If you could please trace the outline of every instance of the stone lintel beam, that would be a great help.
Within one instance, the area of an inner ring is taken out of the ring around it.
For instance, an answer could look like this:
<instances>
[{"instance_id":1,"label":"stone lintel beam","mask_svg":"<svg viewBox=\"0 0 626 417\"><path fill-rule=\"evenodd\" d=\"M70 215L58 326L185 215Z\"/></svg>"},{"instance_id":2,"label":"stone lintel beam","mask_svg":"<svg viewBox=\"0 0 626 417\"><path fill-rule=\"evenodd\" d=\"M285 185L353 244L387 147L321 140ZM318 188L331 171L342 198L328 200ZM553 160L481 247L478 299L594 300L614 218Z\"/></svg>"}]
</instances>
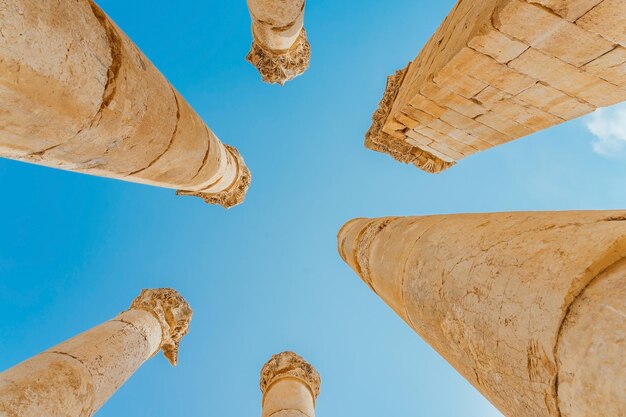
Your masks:
<instances>
[{"instance_id":1,"label":"stone lintel beam","mask_svg":"<svg viewBox=\"0 0 626 417\"><path fill-rule=\"evenodd\" d=\"M17 365L0 374L0 417L84 417L93 415L145 361L161 350L172 364L176 365L180 340L187 333L192 311L182 296L172 289L163 288L144 291L135 299L128 310L123 312L113 319L89 330Z\"/></svg>"},{"instance_id":2,"label":"stone lintel beam","mask_svg":"<svg viewBox=\"0 0 626 417\"><path fill-rule=\"evenodd\" d=\"M262 406L262 417L315 417L315 402L320 391L321 379L315 368L298 355L292 352L283 352L273 356L263 367L261 371L260 387L263 395Z\"/></svg>"},{"instance_id":3,"label":"stone lintel beam","mask_svg":"<svg viewBox=\"0 0 626 417\"><path fill-rule=\"evenodd\" d=\"M599 107L609 106L626 100L626 40L619 17L626 15L626 3L612 0L460 0L414 60L405 68L389 78L385 92L366 137L366 147L385 153L402 162L411 163L430 173L440 172L466 157L592 112Z\"/></svg>"},{"instance_id":4,"label":"stone lintel beam","mask_svg":"<svg viewBox=\"0 0 626 417\"><path fill-rule=\"evenodd\" d=\"M354 219L343 226L338 236L339 253L368 286L390 306L395 312L507 417L569 417L626 415L626 272L626 211L581 211L577 212L527 212Z\"/></svg>"},{"instance_id":5,"label":"stone lintel beam","mask_svg":"<svg viewBox=\"0 0 626 417\"><path fill-rule=\"evenodd\" d=\"M88 174L180 190L180 194L201 196L207 202L229 206L242 202L250 180L250 174L237 149L223 145L193 109L113 21L92 0L6 0L0 10L0 156L8 158Z\"/></svg>"},{"instance_id":6,"label":"stone lintel beam","mask_svg":"<svg viewBox=\"0 0 626 417\"><path fill-rule=\"evenodd\" d=\"M245 59L258 69L263 81L270 83L277 83L281 85L305 72L310 63L310 47L304 27L303 29L305 0L248 0L248 5L252 21L252 31L253 39L251 50Z\"/></svg>"}]
</instances>

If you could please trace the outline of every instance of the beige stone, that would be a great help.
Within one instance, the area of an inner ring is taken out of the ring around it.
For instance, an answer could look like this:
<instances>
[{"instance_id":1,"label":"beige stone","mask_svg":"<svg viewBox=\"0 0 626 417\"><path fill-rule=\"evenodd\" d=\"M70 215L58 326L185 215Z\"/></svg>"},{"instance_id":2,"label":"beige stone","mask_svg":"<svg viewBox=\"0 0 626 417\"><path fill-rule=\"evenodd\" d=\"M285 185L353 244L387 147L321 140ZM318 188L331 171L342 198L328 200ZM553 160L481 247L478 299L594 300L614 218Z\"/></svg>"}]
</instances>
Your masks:
<instances>
[{"instance_id":1,"label":"beige stone","mask_svg":"<svg viewBox=\"0 0 626 417\"><path fill-rule=\"evenodd\" d=\"M518 72L470 48L462 48L451 62L459 71L470 74L491 86L508 93L514 95L518 94L534 84L536 80Z\"/></svg>"},{"instance_id":2,"label":"beige stone","mask_svg":"<svg viewBox=\"0 0 626 417\"><path fill-rule=\"evenodd\" d=\"M494 112L490 112L479 116L475 120L511 138L518 138L526 136L533 133L534 131L512 120L500 116Z\"/></svg>"},{"instance_id":3,"label":"beige stone","mask_svg":"<svg viewBox=\"0 0 626 417\"><path fill-rule=\"evenodd\" d=\"M596 34L592 33L569 21L562 19L537 5L520 0L511 0L497 12L494 18L496 28L501 31L532 46L573 65L580 67L613 49L614 45L609 41Z\"/></svg>"},{"instance_id":4,"label":"beige stone","mask_svg":"<svg viewBox=\"0 0 626 417\"><path fill-rule=\"evenodd\" d=\"M475 96L474 99L478 101L484 108L491 109L492 105L502 100L507 99L511 97L511 95L503 91L492 86L489 86Z\"/></svg>"},{"instance_id":5,"label":"beige stone","mask_svg":"<svg viewBox=\"0 0 626 417\"><path fill-rule=\"evenodd\" d=\"M484 33L480 34L469 40L468 46L480 53L488 56L494 59L500 63L507 63L518 56L523 52L529 48L529 46L498 31L490 26Z\"/></svg>"},{"instance_id":6,"label":"beige stone","mask_svg":"<svg viewBox=\"0 0 626 417\"><path fill-rule=\"evenodd\" d=\"M465 98L471 98L482 91L487 87L487 84L482 81L472 77L468 76L452 67L452 65L448 65L441 70L434 78L433 80L440 88L445 88Z\"/></svg>"},{"instance_id":7,"label":"beige stone","mask_svg":"<svg viewBox=\"0 0 626 417\"><path fill-rule=\"evenodd\" d=\"M626 2L623 0L604 0L575 22L577 25L586 30L599 35L611 42L622 46L626 46L626 24L624 23L626 19Z\"/></svg>"},{"instance_id":8,"label":"beige stone","mask_svg":"<svg viewBox=\"0 0 626 417\"><path fill-rule=\"evenodd\" d=\"M537 84L518 95L518 99L532 106L553 114L566 120L575 118L591 112L596 108L588 104L567 95L562 92L542 83Z\"/></svg>"},{"instance_id":9,"label":"beige stone","mask_svg":"<svg viewBox=\"0 0 626 417\"><path fill-rule=\"evenodd\" d=\"M573 22L586 13L601 2L603 0L527 0L531 3L539 4L548 8L565 19Z\"/></svg>"},{"instance_id":10,"label":"beige stone","mask_svg":"<svg viewBox=\"0 0 626 417\"><path fill-rule=\"evenodd\" d=\"M185 101L123 32L90 0L45 2L33 0L6 0L0 10L2 33L0 40L0 156L67 170L181 190L181 194L200 196L207 202L231 206L242 202L250 180L249 172L238 152L233 148L223 145Z\"/></svg>"},{"instance_id":11,"label":"beige stone","mask_svg":"<svg viewBox=\"0 0 626 417\"><path fill-rule=\"evenodd\" d=\"M587 72L593 74L623 88L626 88L626 48L619 46L613 50L589 63L582 68Z\"/></svg>"},{"instance_id":12,"label":"beige stone","mask_svg":"<svg viewBox=\"0 0 626 417\"><path fill-rule=\"evenodd\" d=\"M170 289L144 290L132 303L130 309L112 319L13 367L0 374L0 417L77 417L92 416L145 361L161 350L174 366L177 362L179 343L187 332L192 313L188 304L178 293Z\"/></svg>"},{"instance_id":13,"label":"beige stone","mask_svg":"<svg viewBox=\"0 0 626 417\"><path fill-rule=\"evenodd\" d=\"M475 102L467 99L444 88L439 87L434 82L425 82L421 89L420 93L437 104L442 108L448 108L456 111L468 117L472 118L484 113L487 110Z\"/></svg>"},{"instance_id":14,"label":"beige stone","mask_svg":"<svg viewBox=\"0 0 626 417\"><path fill-rule=\"evenodd\" d=\"M366 136L366 147L385 153L402 162L411 163L431 173L439 172L470 153L454 145L460 143L478 150L485 150L591 112L597 108L615 104L626 100L626 69L624 48L577 24L584 19L599 25L597 16L613 13L608 20L618 32L625 26L615 22L615 15L621 17L621 5L606 5L598 0L460 0L414 60L405 68L388 78L387 87ZM433 140L425 145L424 137ZM454 129L442 129L447 124Z\"/></svg>"},{"instance_id":15,"label":"beige stone","mask_svg":"<svg viewBox=\"0 0 626 417\"><path fill-rule=\"evenodd\" d=\"M492 111L498 114L511 119L522 125L534 131L538 131L564 122L564 119L544 111L531 106L515 98L511 98L498 102L492 106Z\"/></svg>"},{"instance_id":16,"label":"beige stone","mask_svg":"<svg viewBox=\"0 0 626 417\"><path fill-rule=\"evenodd\" d=\"M281 85L305 72L310 62L310 46L303 26L304 16L305 0L247 0L252 22L252 29L253 41L251 49L246 59L258 69L263 81L270 83L277 83Z\"/></svg>"},{"instance_id":17,"label":"beige stone","mask_svg":"<svg viewBox=\"0 0 626 417\"><path fill-rule=\"evenodd\" d=\"M273 356L263 367L261 371L260 387L263 396L262 403L262 417L315 417L315 403L320 391L321 379L316 369L295 353L291 352L283 352Z\"/></svg>"},{"instance_id":18,"label":"beige stone","mask_svg":"<svg viewBox=\"0 0 626 417\"><path fill-rule=\"evenodd\" d=\"M613 417L626 414L626 358L623 353L626 349L626 211L578 212L533 212L445 215L421 217L392 217L376 219L355 219L343 226L338 237L339 251L343 259L356 271L366 284L507 417Z\"/></svg>"},{"instance_id":19,"label":"beige stone","mask_svg":"<svg viewBox=\"0 0 626 417\"><path fill-rule=\"evenodd\" d=\"M562 61L533 48L531 48L508 64L511 68L536 78L569 95L580 99L594 106L600 107L612 105L626 100L626 89L617 86L584 70Z\"/></svg>"}]
</instances>

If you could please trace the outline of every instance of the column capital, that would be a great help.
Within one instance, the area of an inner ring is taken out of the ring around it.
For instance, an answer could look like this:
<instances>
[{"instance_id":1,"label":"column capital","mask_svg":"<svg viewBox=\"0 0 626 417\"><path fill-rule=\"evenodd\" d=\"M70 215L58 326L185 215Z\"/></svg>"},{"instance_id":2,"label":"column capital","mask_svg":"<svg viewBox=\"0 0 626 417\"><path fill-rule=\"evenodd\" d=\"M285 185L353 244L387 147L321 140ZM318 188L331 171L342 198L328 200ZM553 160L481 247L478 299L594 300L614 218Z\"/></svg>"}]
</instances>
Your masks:
<instances>
[{"instance_id":1,"label":"column capital","mask_svg":"<svg viewBox=\"0 0 626 417\"><path fill-rule=\"evenodd\" d=\"M303 27L295 42L289 49L280 51L273 50L263 45L256 37L253 29L253 42L250 51L246 57L246 60L257 68L263 80L268 83L277 83L281 85L290 80L304 73L309 66L311 50L305 30Z\"/></svg>"},{"instance_id":2,"label":"column capital","mask_svg":"<svg viewBox=\"0 0 626 417\"><path fill-rule=\"evenodd\" d=\"M270 360L264 365L261 371L260 388L264 396L268 389L277 381L284 378L290 378L297 379L305 383L310 390L314 400L319 396L321 381L320 375L314 367L294 352L287 351L272 356Z\"/></svg>"},{"instance_id":3,"label":"column capital","mask_svg":"<svg viewBox=\"0 0 626 417\"><path fill-rule=\"evenodd\" d=\"M158 289L144 289L141 293L132 303L129 309L143 310L149 312L158 320L161 325L162 331L162 338L160 347L164 355L174 367L177 364L178 352L180 340L188 333L190 323L192 316L192 311L186 300L176 291L170 288L160 288Z\"/></svg>"}]
</instances>

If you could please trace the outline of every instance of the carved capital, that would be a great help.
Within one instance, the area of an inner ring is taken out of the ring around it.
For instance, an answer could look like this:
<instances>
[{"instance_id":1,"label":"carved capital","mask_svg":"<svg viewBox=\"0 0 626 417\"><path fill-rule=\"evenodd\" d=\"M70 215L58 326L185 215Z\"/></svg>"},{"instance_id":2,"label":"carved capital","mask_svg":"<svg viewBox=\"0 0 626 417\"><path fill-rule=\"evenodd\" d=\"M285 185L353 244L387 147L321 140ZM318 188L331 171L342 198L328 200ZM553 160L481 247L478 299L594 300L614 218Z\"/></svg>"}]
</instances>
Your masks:
<instances>
[{"instance_id":1,"label":"carved capital","mask_svg":"<svg viewBox=\"0 0 626 417\"><path fill-rule=\"evenodd\" d=\"M175 366L177 363L179 344L183 336L187 334L192 315L192 311L186 300L175 290L168 288L160 288L158 289L144 289L138 297L131 304L130 309L144 310L152 314L161 324L162 332L161 350L170 363Z\"/></svg>"},{"instance_id":2,"label":"carved capital","mask_svg":"<svg viewBox=\"0 0 626 417\"><path fill-rule=\"evenodd\" d=\"M264 395L268 388L277 381L283 378L293 378L298 379L305 383L310 390L315 401L319 393L321 382L320 376L316 369L301 357L293 352L286 351L272 356L270 360L264 365L261 371L260 388Z\"/></svg>"},{"instance_id":3,"label":"carved capital","mask_svg":"<svg viewBox=\"0 0 626 417\"><path fill-rule=\"evenodd\" d=\"M263 46L253 35L253 42L250 51L246 57L246 60L257 68L263 80L268 83L277 83L281 85L305 72L310 63L310 45L308 41L305 29L302 28L298 37L290 49L283 51L275 51Z\"/></svg>"},{"instance_id":4,"label":"carved capital","mask_svg":"<svg viewBox=\"0 0 626 417\"><path fill-rule=\"evenodd\" d=\"M444 161L428 152L390 135L382 130L391 112L395 100L397 96L409 66L388 77L385 91L378 108L374 113L372 117L372 124L365 136L365 146L369 149L379 152L386 153L399 162L410 163L423 170L430 173L438 173L454 165L456 163Z\"/></svg>"},{"instance_id":5,"label":"carved capital","mask_svg":"<svg viewBox=\"0 0 626 417\"><path fill-rule=\"evenodd\" d=\"M237 174L231 186L221 192L215 193L196 191L177 190L176 194L183 196L193 196L202 198L206 203L214 205L220 205L225 208L229 208L237 205L243 202L251 181L251 175L249 170L243 160L241 155L237 149L228 145L224 145L234 158L237 165Z\"/></svg>"}]
</instances>

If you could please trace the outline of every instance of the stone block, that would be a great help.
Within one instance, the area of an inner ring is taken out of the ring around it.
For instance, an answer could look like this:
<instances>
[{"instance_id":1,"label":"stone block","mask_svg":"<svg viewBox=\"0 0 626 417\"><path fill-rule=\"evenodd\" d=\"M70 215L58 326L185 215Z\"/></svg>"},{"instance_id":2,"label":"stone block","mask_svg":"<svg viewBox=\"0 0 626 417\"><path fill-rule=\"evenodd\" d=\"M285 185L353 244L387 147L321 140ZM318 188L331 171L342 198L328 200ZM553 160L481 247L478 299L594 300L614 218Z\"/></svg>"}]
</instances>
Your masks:
<instances>
[{"instance_id":1,"label":"stone block","mask_svg":"<svg viewBox=\"0 0 626 417\"><path fill-rule=\"evenodd\" d=\"M567 120L578 117L593 111L595 107L571 97L556 89L541 83L537 83L536 85L526 90L517 96L518 99L530 105Z\"/></svg>"},{"instance_id":2,"label":"stone block","mask_svg":"<svg viewBox=\"0 0 626 417\"><path fill-rule=\"evenodd\" d=\"M410 129L412 129L420 125L420 123L412 118L403 113L399 113L396 117L397 121L401 123L401 124Z\"/></svg>"},{"instance_id":3,"label":"stone block","mask_svg":"<svg viewBox=\"0 0 626 417\"><path fill-rule=\"evenodd\" d=\"M432 82L426 82L420 89L421 94L437 103L438 104L454 110L469 117L475 117L480 114L483 114L487 110L478 104L459 95L438 86Z\"/></svg>"},{"instance_id":4,"label":"stone block","mask_svg":"<svg viewBox=\"0 0 626 417\"><path fill-rule=\"evenodd\" d=\"M619 46L613 50L589 63L583 67L584 70L596 76L606 80L618 86L626 87L626 48Z\"/></svg>"},{"instance_id":5,"label":"stone block","mask_svg":"<svg viewBox=\"0 0 626 417\"><path fill-rule=\"evenodd\" d=\"M429 145L419 146L419 148L425 151L430 153L436 157L446 162L455 162L455 161L463 158L463 156L444 146L438 146L433 142ZM450 156L451 153L457 156L457 157ZM433 144L436 147L432 147Z\"/></svg>"},{"instance_id":6,"label":"stone block","mask_svg":"<svg viewBox=\"0 0 626 417\"><path fill-rule=\"evenodd\" d=\"M406 142L411 144L411 145L419 147L428 145L433 142L433 140L413 130L408 130L406 133L407 139L406 137Z\"/></svg>"},{"instance_id":7,"label":"stone block","mask_svg":"<svg viewBox=\"0 0 626 417\"><path fill-rule=\"evenodd\" d=\"M476 95L474 98L480 102L482 106L489 109L496 103L504 99L511 97L510 94L491 86L489 86Z\"/></svg>"},{"instance_id":8,"label":"stone block","mask_svg":"<svg viewBox=\"0 0 626 417\"><path fill-rule=\"evenodd\" d=\"M527 0L531 3L539 4L548 8L561 17L569 21L573 22L586 13L602 1L603 0Z\"/></svg>"},{"instance_id":9,"label":"stone block","mask_svg":"<svg viewBox=\"0 0 626 417\"><path fill-rule=\"evenodd\" d=\"M433 82L443 88L445 88L465 98L471 98L487 87L488 86L484 82L455 70L449 63L435 76Z\"/></svg>"},{"instance_id":10,"label":"stone block","mask_svg":"<svg viewBox=\"0 0 626 417\"><path fill-rule=\"evenodd\" d=\"M588 31L599 35L610 42L626 46L626 1L622 0L604 0L575 22L577 25Z\"/></svg>"},{"instance_id":11,"label":"stone block","mask_svg":"<svg viewBox=\"0 0 626 417\"><path fill-rule=\"evenodd\" d=\"M416 94L410 101L409 103L411 107L418 109L436 118L440 117L447 109L439 105L433 101L427 98L421 94Z\"/></svg>"},{"instance_id":12,"label":"stone block","mask_svg":"<svg viewBox=\"0 0 626 417\"><path fill-rule=\"evenodd\" d=\"M531 48L510 63L510 67L538 79L571 96L579 98L595 106L609 106L625 99L626 91L598 77L536 49Z\"/></svg>"},{"instance_id":13,"label":"stone block","mask_svg":"<svg viewBox=\"0 0 626 417\"><path fill-rule=\"evenodd\" d=\"M434 141L429 146L433 147L443 152L456 159L460 159L465 156L475 153L477 149L456 140L444 133L429 127L423 127L416 131L430 138ZM444 145L445 147L455 151L458 155L445 152L445 150L437 147L438 144Z\"/></svg>"},{"instance_id":14,"label":"stone block","mask_svg":"<svg viewBox=\"0 0 626 417\"><path fill-rule=\"evenodd\" d=\"M498 89L513 95L519 94L520 92L534 84L535 80L510 68L505 65L498 62L493 59L470 48L466 47L459 52L451 62L451 63L458 71L472 76Z\"/></svg>"},{"instance_id":15,"label":"stone block","mask_svg":"<svg viewBox=\"0 0 626 417\"><path fill-rule=\"evenodd\" d=\"M498 31L491 27L474 37L469 41L468 46L477 51L492 58L501 63L506 63L517 57L530 46Z\"/></svg>"},{"instance_id":16,"label":"stone block","mask_svg":"<svg viewBox=\"0 0 626 417\"><path fill-rule=\"evenodd\" d=\"M517 138L526 136L533 133L532 130L508 118L503 117L493 112L490 112L479 116L475 119L481 123L492 128L501 133L512 138Z\"/></svg>"},{"instance_id":17,"label":"stone block","mask_svg":"<svg viewBox=\"0 0 626 417\"><path fill-rule=\"evenodd\" d=\"M500 9L495 18L495 25L497 29L528 44L575 66L580 67L613 49L613 44L595 33L590 32L575 24L561 18L537 5L518 0L513 0Z\"/></svg>"},{"instance_id":18,"label":"stone block","mask_svg":"<svg viewBox=\"0 0 626 417\"><path fill-rule=\"evenodd\" d=\"M520 101L515 98L510 98L499 102L493 105L491 110L502 116L515 121L525 126L531 130L536 131L547 128L565 121L564 119L539 109L530 106L526 103Z\"/></svg>"},{"instance_id":19,"label":"stone block","mask_svg":"<svg viewBox=\"0 0 626 417\"><path fill-rule=\"evenodd\" d=\"M426 125L431 122L435 118L433 116L421 110L417 109L410 105L401 111L405 114L422 125Z\"/></svg>"}]
</instances>

